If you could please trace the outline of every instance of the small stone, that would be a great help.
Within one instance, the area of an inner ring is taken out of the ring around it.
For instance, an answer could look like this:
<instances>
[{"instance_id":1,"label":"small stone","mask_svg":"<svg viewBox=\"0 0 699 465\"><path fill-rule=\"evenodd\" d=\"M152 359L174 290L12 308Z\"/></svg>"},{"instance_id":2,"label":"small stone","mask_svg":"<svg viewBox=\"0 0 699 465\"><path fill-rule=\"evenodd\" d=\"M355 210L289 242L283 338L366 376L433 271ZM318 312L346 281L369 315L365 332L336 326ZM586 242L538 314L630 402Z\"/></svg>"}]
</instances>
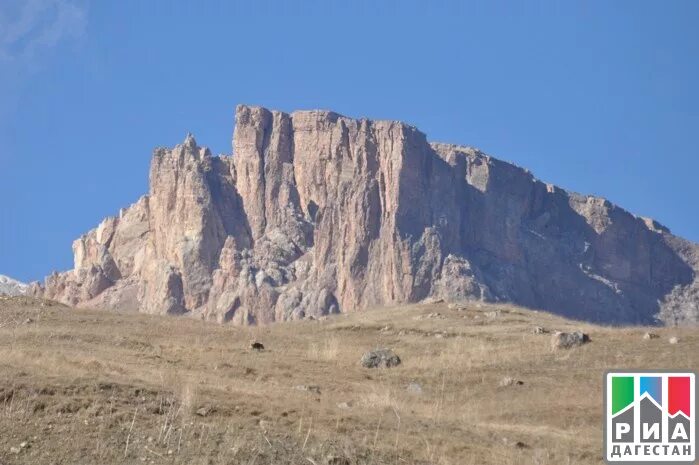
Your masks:
<instances>
[{"instance_id":1,"label":"small stone","mask_svg":"<svg viewBox=\"0 0 699 465\"><path fill-rule=\"evenodd\" d=\"M415 382L412 382L407 385L406 390L408 392L412 394L421 395L423 392L422 388L420 384Z\"/></svg>"},{"instance_id":2,"label":"small stone","mask_svg":"<svg viewBox=\"0 0 699 465\"><path fill-rule=\"evenodd\" d=\"M390 349L387 349L378 349L367 352L363 355L360 361L361 365L366 368L390 368L399 365L401 362L400 358Z\"/></svg>"},{"instance_id":3,"label":"small stone","mask_svg":"<svg viewBox=\"0 0 699 465\"><path fill-rule=\"evenodd\" d=\"M314 393L319 395L321 394L321 390L319 386L315 385L298 385L294 387L297 390L309 392Z\"/></svg>"},{"instance_id":4,"label":"small stone","mask_svg":"<svg viewBox=\"0 0 699 465\"><path fill-rule=\"evenodd\" d=\"M341 402L337 404L337 407L340 409L344 410L348 410L352 408L353 403L351 401L347 401L345 402Z\"/></svg>"},{"instance_id":5,"label":"small stone","mask_svg":"<svg viewBox=\"0 0 699 465\"><path fill-rule=\"evenodd\" d=\"M19 447L11 447L10 450L11 453L14 454L19 454L21 450Z\"/></svg>"},{"instance_id":6,"label":"small stone","mask_svg":"<svg viewBox=\"0 0 699 465\"><path fill-rule=\"evenodd\" d=\"M502 378L499 384L500 387L515 386L520 386L524 384L524 382L520 380L518 380L512 377L507 376L503 378Z\"/></svg>"},{"instance_id":7,"label":"small stone","mask_svg":"<svg viewBox=\"0 0 699 465\"><path fill-rule=\"evenodd\" d=\"M20 447L21 449L25 449L29 447L29 443L25 441L21 443L20 442Z\"/></svg>"},{"instance_id":8,"label":"small stone","mask_svg":"<svg viewBox=\"0 0 699 465\"><path fill-rule=\"evenodd\" d=\"M647 332L643 335L643 339L646 340L656 339L660 337L656 334L651 332Z\"/></svg>"},{"instance_id":9,"label":"small stone","mask_svg":"<svg viewBox=\"0 0 699 465\"><path fill-rule=\"evenodd\" d=\"M446 317L438 312L432 312L432 313L421 315L416 316L413 318L414 320L433 319L445 319Z\"/></svg>"},{"instance_id":10,"label":"small stone","mask_svg":"<svg viewBox=\"0 0 699 465\"><path fill-rule=\"evenodd\" d=\"M333 455L329 455L326 459L325 463L327 464L325 465L349 465L351 464L350 460L344 457L337 456Z\"/></svg>"},{"instance_id":11,"label":"small stone","mask_svg":"<svg viewBox=\"0 0 699 465\"><path fill-rule=\"evenodd\" d=\"M535 327L532 329L533 334L544 334L549 333L549 329L548 331L546 328L539 326Z\"/></svg>"},{"instance_id":12,"label":"small stone","mask_svg":"<svg viewBox=\"0 0 699 465\"><path fill-rule=\"evenodd\" d=\"M678 338L673 336L673 337L670 338L669 341L670 344L676 344L680 341L679 340Z\"/></svg>"},{"instance_id":13,"label":"small stone","mask_svg":"<svg viewBox=\"0 0 699 465\"><path fill-rule=\"evenodd\" d=\"M206 417L207 416L211 413L211 409L208 407L200 407L196 412L197 415L202 417Z\"/></svg>"},{"instance_id":14,"label":"small stone","mask_svg":"<svg viewBox=\"0 0 699 465\"><path fill-rule=\"evenodd\" d=\"M262 419L261 418L258 422L258 426L264 431L266 432L269 428L270 426L270 422Z\"/></svg>"},{"instance_id":15,"label":"small stone","mask_svg":"<svg viewBox=\"0 0 699 465\"><path fill-rule=\"evenodd\" d=\"M523 442L519 441L512 441L507 438L508 437L503 437L502 440L503 444L516 448L522 449L527 448L529 448L529 446Z\"/></svg>"},{"instance_id":16,"label":"small stone","mask_svg":"<svg viewBox=\"0 0 699 465\"><path fill-rule=\"evenodd\" d=\"M552 336L551 343L552 349L568 349L582 345L591 341L590 340L589 336L580 331L576 331L571 333L561 332L557 332Z\"/></svg>"}]
</instances>

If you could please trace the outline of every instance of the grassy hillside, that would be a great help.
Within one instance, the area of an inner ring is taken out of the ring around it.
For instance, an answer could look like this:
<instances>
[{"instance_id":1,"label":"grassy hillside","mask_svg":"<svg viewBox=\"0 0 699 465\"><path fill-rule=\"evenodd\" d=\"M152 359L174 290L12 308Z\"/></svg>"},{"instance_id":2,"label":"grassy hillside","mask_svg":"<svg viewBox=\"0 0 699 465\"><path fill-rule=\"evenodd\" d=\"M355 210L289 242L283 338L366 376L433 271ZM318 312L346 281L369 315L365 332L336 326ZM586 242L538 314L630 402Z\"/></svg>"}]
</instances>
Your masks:
<instances>
[{"instance_id":1,"label":"grassy hillside","mask_svg":"<svg viewBox=\"0 0 699 465\"><path fill-rule=\"evenodd\" d=\"M602 463L602 373L608 368L699 368L699 333L698 329L653 328L659 339L643 340L647 328L613 329L567 321L549 314L500 305L474 305L459 309L442 304L404 306L331 317L323 321L307 321L252 328L229 327L187 319L69 309L60 305L23 298L0 298L0 464L289 464L557 464ZM550 346L551 334L533 334L536 325L552 330L583 329L593 341L576 349L553 351ZM376 347L392 347L404 362L399 367L380 370L360 367L361 353ZM267 349L259 353L248 348L251 338L262 342ZM505 377L523 382L502 386ZM672 335L679 338L678 345L667 342Z\"/></svg>"}]
</instances>

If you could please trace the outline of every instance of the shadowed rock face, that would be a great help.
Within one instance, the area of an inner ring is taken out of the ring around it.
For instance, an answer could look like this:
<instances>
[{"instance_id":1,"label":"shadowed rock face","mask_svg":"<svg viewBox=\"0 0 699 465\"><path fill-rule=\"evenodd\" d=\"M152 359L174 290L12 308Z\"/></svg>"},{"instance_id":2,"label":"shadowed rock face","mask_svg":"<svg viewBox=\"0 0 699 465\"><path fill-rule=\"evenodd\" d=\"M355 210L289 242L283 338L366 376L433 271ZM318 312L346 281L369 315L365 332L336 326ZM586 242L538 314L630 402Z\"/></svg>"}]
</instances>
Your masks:
<instances>
[{"instance_id":1,"label":"shadowed rock face","mask_svg":"<svg viewBox=\"0 0 699 465\"><path fill-rule=\"evenodd\" d=\"M238 106L232 156L214 157L190 137L172 150L156 148L150 168L150 193L74 242L75 269L49 276L43 286L34 286L32 292L70 304L173 314L188 313L223 322L249 324L286 320L422 299L507 301L589 321L613 323L698 322L699 285L694 275L699 267L699 246L677 237L652 220L637 217L603 199L570 193L535 179L528 171L488 156L473 148L431 143L417 129L399 122L356 120L325 111L304 111L287 114L256 107Z\"/></svg>"}]
</instances>

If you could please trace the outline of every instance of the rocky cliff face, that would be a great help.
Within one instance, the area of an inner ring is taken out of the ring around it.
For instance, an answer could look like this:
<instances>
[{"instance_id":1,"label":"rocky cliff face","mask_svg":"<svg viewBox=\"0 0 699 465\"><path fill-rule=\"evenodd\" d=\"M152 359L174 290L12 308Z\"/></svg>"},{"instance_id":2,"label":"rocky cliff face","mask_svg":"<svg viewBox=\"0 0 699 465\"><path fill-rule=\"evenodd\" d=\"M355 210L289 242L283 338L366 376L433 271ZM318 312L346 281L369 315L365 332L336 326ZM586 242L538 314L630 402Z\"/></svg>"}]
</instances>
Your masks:
<instances>
[{"instance_id":1,"label":"rocky cliff face","mask_svg":"<svg viewBox=\"0 0 699 465\"><path fill-rule=\"evenodd\" d=\"M74 242L75 269L49 276L43 286L34 286L33 292L68 304L172 314L191 314L222 322L253 324L358 310L370 306L429 299L508 301L581 319L609 323L699 322L699 246L677 237L653 220L636 217L603 199L570 193L535 179L528 171L488 156L473 148L431 143L415 128L398 122L355 120L325 111L304 111L288 114L255 107L238 106L233 144L234 156L213 156L190 136L174 149L155 149L150 172L150 193Z\"/></svg>"}]
</instances>

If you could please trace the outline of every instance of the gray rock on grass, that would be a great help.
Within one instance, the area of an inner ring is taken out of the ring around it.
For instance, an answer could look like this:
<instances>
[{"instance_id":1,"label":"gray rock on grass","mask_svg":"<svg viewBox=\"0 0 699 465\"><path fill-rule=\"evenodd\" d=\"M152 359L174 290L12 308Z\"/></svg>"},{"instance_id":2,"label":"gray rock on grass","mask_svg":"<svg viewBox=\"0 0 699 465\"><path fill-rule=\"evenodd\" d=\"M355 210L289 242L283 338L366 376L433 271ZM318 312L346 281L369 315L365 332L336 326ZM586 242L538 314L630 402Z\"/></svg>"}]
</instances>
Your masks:
<instances>
[{"instance_id":1,"label":"gray rock on grass","mask_svg":"<svg viewBox=\"0 0 699 465\"><path fill-rule=\"evenodd\" d=\"M558 331L552 337L551 342L551 346L553 350L562 349L568 349L580 346L591 341L588 335L580 331L575 331L570 333Z\"/></svg>"},{"instance_id":2,"label":"gray rock on grass","mask_svg":"<svg viewBox=\"0 0 699 465\"><path fill-rule=\"evenodd\" d=\"M380 349L376 349L365 353L361 359L361 365L366 368L389 368L397 366L401 363L401 359L390 349L382 348Z\"/></svg>"}]
</instances>

